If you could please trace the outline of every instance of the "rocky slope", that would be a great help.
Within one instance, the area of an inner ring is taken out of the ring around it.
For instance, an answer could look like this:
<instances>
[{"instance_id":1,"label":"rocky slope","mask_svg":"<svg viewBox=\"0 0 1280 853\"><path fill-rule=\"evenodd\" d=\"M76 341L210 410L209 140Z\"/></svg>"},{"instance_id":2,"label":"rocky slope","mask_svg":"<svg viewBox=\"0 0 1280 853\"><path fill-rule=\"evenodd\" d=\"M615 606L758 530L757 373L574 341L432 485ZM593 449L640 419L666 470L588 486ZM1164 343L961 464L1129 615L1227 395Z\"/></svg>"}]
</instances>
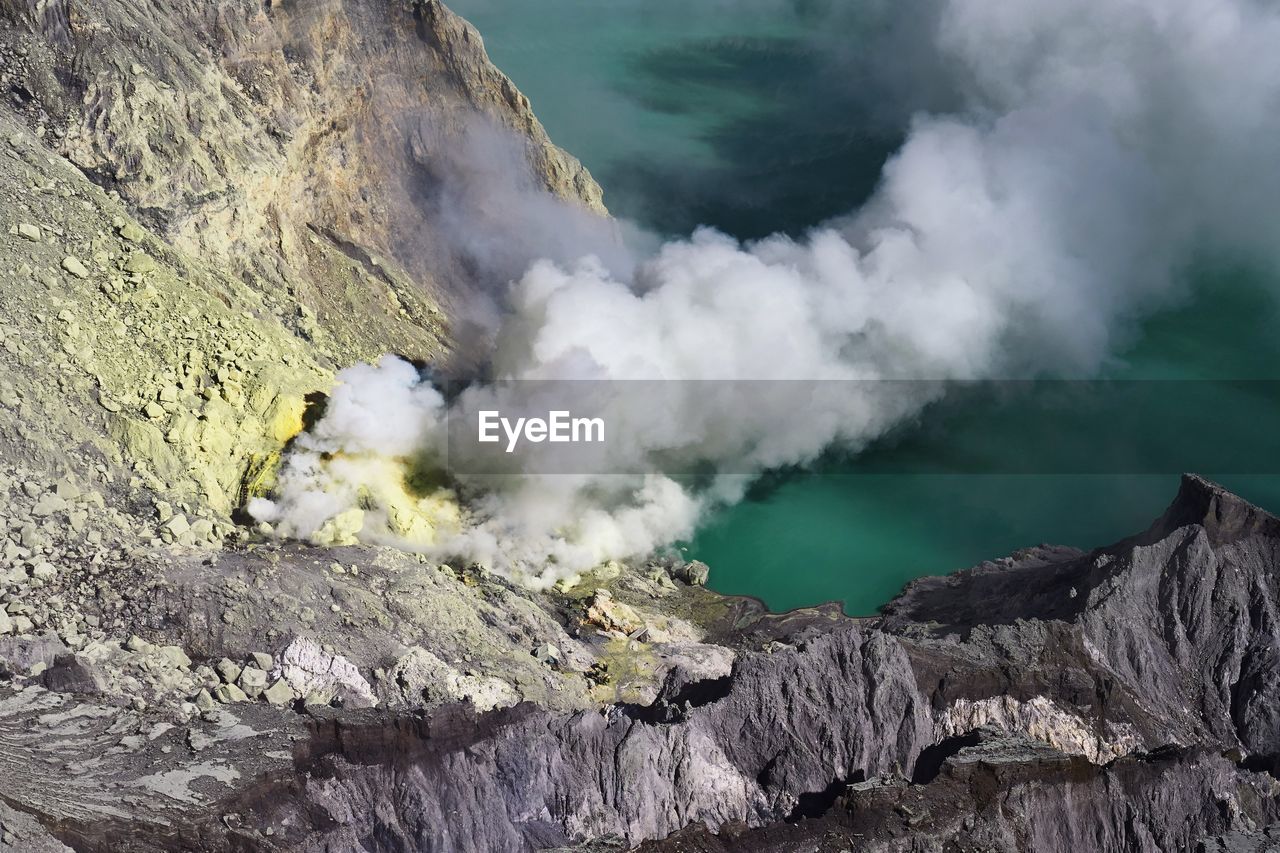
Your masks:
<instances>
[{"instance_id":1,"label":"rocky slope","mask_svg":"<svg viewBox=\"0 0 1280 853\"><path fill-rule=\"evenodd\" d=\"M0 140L4 303L0 387L6 429L22 438L0 448L10 487L43 494L67 477L75 499L137 515L130 502L156 502L142 514L160 526L181 515L172 536L188 542L222 541L245 492L261 486L283 444L301 429L305 412L332 384L334 369L390 352L441 366L466 361L484 339L451 304L476 305L521 253L517 238L503 256L458 236L504 220L456 199L490 198L508 214L520 199L561 206L607 230L599 189L576 161L551 145L522 95L488 62L476 32L435 2L267 4L190 2L145 9L125 2L0 2ZM111 493L121 467L130 468L128 496ZM48 538L30 531L23 549Z\"/></svg>"},{"instance_id":2,"label":"rocky slope","mask_svg":"<svg viewBox=\"0 0 1280 853\"><path fill-rule=\"evenodd\" d=\"M20 773L4 796L76 850L420 850L641 849L657 851L1186 850L1270 849L1280 811L1270 716L1276 708L1267 666L1277 647L1275 549L1280 542L1280 522L1207 482L1190 476L1168 512L1143 535L1092 553L1041 548L955 575L917 582L878 619L854 620L825 609L770 616L742 601L703 618L703 654L679 643L683 660L669 663L654 695L575 708L549 698L460 704L441 692L443 661L421 667L425 649L382 676L295 638L272 660L247 664L291 684L332 693L342 708L314 697L283 712L262 701L215 704L183 722L109 702L104 691L83 684L95 670L79 658L57 657L41 683L18 677L0 709L11 721L5 743L13 762L31 762L55 736L57 762L76 771L39 786ZM587 602L542 601L537 604L573 624L564 640L591 655L612 642L609 628L589 620ZM500 672L519 658L474 662L473 677ZM676 584L664 610L704 594ZM582 665L567 659L548 668L563 676ZM417 688L436 700L413 710ZM990 618L969 618L966 608L986 609ZM281 565L304 556L283 550Z\"/></svg>"},{"instance_id":3,"label":"rocky slope","mask_svg":"<svg viewBox=\"0 0 1280 853\"><path fill-rule=\"evenodd\" d=\"M1280 807L1275 564L1280 521L1201 480L1189 477L1168 513L1141 536L1089 554L1046 547L911 587L876 620L848 620L833 606L780 615L702 589L706 567L674 561L603 566L576 585L537 594L475 568L438 565L395 549L285 543L247 525L237 510L269 484L282 448L312 420L339 367L390 352L461 370L482 350L487 296L533 252L554 244L548 220L609 239L599 189L579 165L549 142L522 95L488 61L476 32L434 0L126 4L112 0L0 1L0 461L0 850L512 851L533 849L772 850L1267 850Z\"/></svg>"}]
</instances>

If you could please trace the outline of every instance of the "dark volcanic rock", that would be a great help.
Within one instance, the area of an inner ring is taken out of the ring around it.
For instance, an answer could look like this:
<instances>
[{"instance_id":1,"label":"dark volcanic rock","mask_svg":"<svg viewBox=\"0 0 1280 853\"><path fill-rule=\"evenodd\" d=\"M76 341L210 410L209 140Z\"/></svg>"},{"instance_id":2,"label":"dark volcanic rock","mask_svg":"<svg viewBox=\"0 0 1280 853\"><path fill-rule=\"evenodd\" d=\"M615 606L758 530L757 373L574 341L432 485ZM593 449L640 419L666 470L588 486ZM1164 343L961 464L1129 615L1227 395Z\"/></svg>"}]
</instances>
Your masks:
<instances>
[{"instance_id":1,"label":"dark volcanic rock","mask_svg":"<svg viewBox=\"0 0 1280 853\"><path fill-rule=\"evenodd\" d=\"M400 851L485 851L642 844L650 851L931 850L1136 851L1256 849L1280 815L1280 785L1268 772L1276 757L1276 520L1204 480L1188 477L1174 505L1146 534L1089 554L1044 548L949 577L918 581L877 620L768 616L738 632L739 656L729 677L674 684L651 706L619 706L565 715L526 705L482 715L455 706L425 718L333 711L315 715L293 753L293 771L260 777L216 803L189 811L204 849L261 849ZM93 846L107 829L87 822L64 834L87 849L176 849L163 837L139 833L123 846ZM244 827L274 827L272 838L227 829L228 812Z\"/></svg>"},{"instance_id":2,"label":"dark volcanic rock","mask_svg":"<svg viewBox=\"0 0 1280 853\"><path fill-rule=\"evenodd\" d=\"M74 655L59 655L55 660L54 665L44 673L44 685L53 692L90 694L100 692L102 688L102 679L92 666Z\"/></svg>"},{"instance_id":3,"label":"dark volcanic rock","mask_svg":"<svg viewBox=\"0 0 1280 853\"><path fill-rule=\"evenodd\" d=\"M1172 851L1218 848L1202 834L1245 820L1274 820L1277 812L1271 781L1241 771L1219 755L1174 750L1149 756L1129 756L1102 768L1030 742L998 737L962 751L945 761L939 777L924 785L880 781L852 786L818 819L751 829L740 825L714 835L704 827L692 827L664 841L641 844L640 851L695 853L768 850L843 851L974 851L1109 850ZM1250 804L1244 816L1237 808L1241 801Z\"/></svg>"}]
</instances>

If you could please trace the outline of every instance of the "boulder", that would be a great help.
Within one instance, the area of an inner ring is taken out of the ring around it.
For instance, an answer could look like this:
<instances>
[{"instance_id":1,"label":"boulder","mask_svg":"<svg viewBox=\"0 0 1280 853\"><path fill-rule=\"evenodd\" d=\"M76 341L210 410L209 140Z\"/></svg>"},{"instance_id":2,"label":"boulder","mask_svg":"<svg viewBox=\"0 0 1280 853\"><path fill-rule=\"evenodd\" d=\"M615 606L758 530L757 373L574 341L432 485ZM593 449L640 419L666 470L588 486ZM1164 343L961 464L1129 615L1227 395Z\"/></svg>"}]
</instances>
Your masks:
<instances>
[{"instance_id":1,"label":"boulder","mask_svg":"<svg viewBox=\"0 0 1280 853\"><path fill-rule=\"evenodd\" d=\"M296 698L293 690L285 680L279 679L274 682L262 694L262 698L272 705L281 706L290 703Z\"/></svg>"},{"instance_id":2,"label":"boulder","mask_svg":"<svg viewBox=\"0 0 1280 853\"><path fill-rule=\"evenodd\" d=\"M619 633L629 635L646 628L643 618L629 605L616 601L608 590L599 588L594 595L586 611L586 620L607 632Z\"/></svg>"},{"instance_id":3,"label":"boulder","mask_svg":"<svg viewBox=\"0 0 1280 853\"><path fill-rule=\"evenodd\" d=\"M65 271L78 278L85 279L89 278L90 272L80 260L73 256L66 256L62 262L62 267Z\"/></svg>"},{"instance_id":4,"label":"boulder","mask_svg":"<svg viewBox=\"0 0 1280 853\"><path fill-rule=\"evenodd\" d=\"M255 667L244 667L236 683L248 697L255 698L262 694L266 688L268 680L268 676L266 672Z\"/></svg>"},{"instance_id":5,"label":"boulder","mask_svg":"<svg viewBox=\"0 0 1280 853\"><path fill-rule=\"evenodd\" d=\"M296 693L320 704L336 700L349 707L373 707L377 700L371 686L353 663L341 656L327 652L310 638L297 638L282 651L275 673Z\"/></svg>"},{"instance_id":6,"label":"boulder","mask_svg":"<svg viewBox=\"0 0 1280 853\"><path fill-rule=\"evenodd\" d=\"M214 669L224 683L235 683L240 676L242 669L240 665L227 658L223 658L214 665Z\"/></svg>"},{"instance_id":7,"label":"boulder","mask_svg":"<svg viewBox=\"0 0 1280 853\"><path fill-rule=\"evenodd\" d=\"M247 701L248 697L238 686L225 684L217 687L213 690L213 696L217 701L225 704L230 703Z\"/></svg>"},{"instance_id":8,"label":"boulder","mask_svg":"<svg viewBox=\"0 0 1280 853\"><path fill-rule=\"evenodd\" d=\"M126 272L140 275L154 271L157 267L155 260L145 252L140 250L136 250L130 254L123 267Z\"/></svg>"},{"instance_id":9,"label":"boulder","mask_svg":"<svg viewBox=\"0 0 1280 853\"><path fill-rule=\"evenodd\" d=\"M76 655L65 654L56 656L52 666L43 673L42 679L45 687L53 692L81 694L95 694L103 691L104 679L100 671L88 661Z\"/></svg>"},{"instance_id":10,"label":"boulder","mask_svg":"<svg viewBox=\"0 0 1280 853\"><path fill-rule=\"evenodd\" d=\"M470 701L477 710L484 711L513 705L520 699L513 686L498 678L462 672L425 649L416 646L396 661L389 674L391 683L400 691L400 701L410 706L429 705L461 700Z\"/></svg>"},{"instance_id":11,"label":"boulder","mask_svg":"<svg viewBox=\"0 0 1280 853\"><path fill-rule=\"evenodd\" d=\"M176 668L188 668L191 664L191 660L180 646L172 645L159 647L159 653L170 666Z\"/></svg>"},{"instance_id":12,"label":"boulder","mask_svg":"<svg viewBox=\"0 0 1280 853\"><path fill-rule=\"evenodd\" d=\"M709 577L709 567L701 561L696 560L685 562L673 567L672 572L675 578L693 586L705 586Z\"/></svg>"}]
</instances>

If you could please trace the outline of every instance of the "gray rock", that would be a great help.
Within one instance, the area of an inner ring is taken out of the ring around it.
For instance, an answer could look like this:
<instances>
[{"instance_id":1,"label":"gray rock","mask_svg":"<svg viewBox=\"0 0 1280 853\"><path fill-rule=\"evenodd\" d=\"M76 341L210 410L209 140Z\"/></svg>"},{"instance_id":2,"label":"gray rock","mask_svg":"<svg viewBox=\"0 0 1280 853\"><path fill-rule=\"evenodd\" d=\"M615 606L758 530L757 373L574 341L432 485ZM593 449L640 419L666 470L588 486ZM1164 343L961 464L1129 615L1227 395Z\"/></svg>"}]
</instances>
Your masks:
<instances>
[{"instance_id":1,"label":"gray rock","mask_svg":"<svg viewBox=\"0 0 1280 853\"><path fill-rule=\"evenodd\" d=\"M0 840L0 851L13 851L13 853L72 853L72 849L56 840L36 818L0 802L0 826L3 830Z\"/></svg>"},{"instance_id":2,"label":"gray rock","mask_svg":"<svg viewBox=\"0 0 1280 853\"><path fill-rule=\"evenodd\" d=\"M47 634L39 637L24 636L12 637L0 637L0 659L7 661L15 671L22 672L44 671L54 664L58 657L69 654L70 650L60 638L52 634ZM13 616L14 627L22 634L28 633L32 626L30 620L25 616Z\"/></svg>"},{"instance_id":3,"label":"gray rock","mask_svg":"<svg viewBox=\"0 0 1280 853\"><path fill-rule=\"evenodd\" d=\"M279 676L299 695L305 697L313 704L326 704L335 698L349 708L371 707L376 704L376 697L371 687L353 664L344 657L327 652L316 642L308 638L297 638L282 651L278 664Z\"/></svg>"},{"instance_id":4,"label":"gray rock","mask_svg":"<svg viewBox=\"0 0 1280 853\"><path fill-rule=\"evenodd\" d=\"M154 271L157 267L155 260L142 250L136 250L130 254L124 265L124 271L140 275Z\"/></svg>"},{"instance_id":5,"label":"gray rock","mask_svg":"<svg viewBox=\"0 0 1280 853\"><path fill-rule=\"evenodd\" d=\"M56 692L67 693L94 694L102 692L104 681L102 671L81 657L74 655L59 655L54 661L53 665L43 673L42 680L47 689Z\"/></svg>"},{"instance_id":6,"label":"gray rock","mask_svg":"<svg viewBox=\"0 0 1280 853\"><path fill-rule=\"evenodd\" d=\"M158 651L160 654L170 666L177 668L188 668L191 664L191 660L185 652L180 646L172 645L160 647Z\"/></svg>"},{"instance_id":7,"label":"gray rock","mask_svg":"<svg viewBox=\"0 0 1280 853\"><path fill-rule=\"evenodd\" d=\"M562 654L557 646L547 643L535 648L533 652L534 657L540 662L549 665L555 665L560 662Z\"/></svg>"},{"instance_id":8,"label":"gray rock","mask_svg":"<svg viewBox=\"0 0 1280 853\"><path fill-rule=\"evenodd\" d=\"M450 732L446 738L334 719L344 781L296 800L298 815L322 803L354 817L342 830L314 830L313 838L340 848L388 828L416 840L397 849L529 850L528 814L550 816L538 824L538 844L549 848L614 837L627 844L672 837L646 849L679 851L942 850L948 846L1004 851L1194 850L1199 839L1280 820L1280 787L1222 757L1232 750L1269 754L1277 728L1265 722L1280 702L1263 674L1280 641L1275 619L1253 620L1249 603L1280 601L1280 522L1200 480L1189 479L1174 506L1146 534L1097 553L1045 548L946 578L918 582L893 604L883 620L845 620L836 613L809 612L746 623L733 667L673 678L650 705L615 706L600 714L557 715L527 708L485 716L443 708L432 717L431 732ZM374 756L414 754L412 790L397 787L397 773ZM1232 704L1233 681L1212 675L1224 664L1251 688ZM999 810L971 792L998 791Z\"/></svg>"},{"instance_id":9,"label":"gray rock","mask_svg":"<svg viewBox=\"0 0 1280 853\"><path fill-rule=\"evenodd\" d=\"M216 701L208 689L202 688L193 700L193 704L201 711L207 711L216 707Z\"/></svg>"},{"instance_id":10,"label":"gray rock","mask_svg":"<svg viewBox=\"0 0 1280 853\"><path fill-rule=\"evenodd\" d=\"M268 676L266 672L255 667L244 667L236 683L248 698L255 698L262 694L266 688L268 680Z\"/></svg>"},{"instance_id":11,"label":"gray rock","mask_svg":"<svg viewBox=\"0 0 1280 853\"><path fill-rule=\"evenodd\" d=\"M677 579L694 586L705 586L708 579L710 570L706 563L695 560L681 563L674 568L673 573Z\"/></svg>"},{"instance_id":12,"label":"gray rock","mask_svg":"<svg viewBox=\"0 0 1280 853\"><path fill-rule=\"evenodd\" d=\"M242 669L240 665L227 658L223 658L213 667L224 683L235 683L240 676Z\"/></svg>"},{"instance_id":13,"label":"gray rock","mask_svg":"<svg viewBox=\"0 0 1280 853\"><path fill-rule=\"evenodd\" d=\"M57 568L47 561L41 561L32 568L31 573L31 577L44 581L51 580L57 576Z\"/></svg>"},{"instance_id":14,"label":"gray rock","mask_svg":"<svg viewBox=\"0 0 1280 853\"><path fill-rule=\"evenodd\" d=\"M124 240L131 243L140 243L145 237L145 232L138 226L131 222L125 222L120 225L118 229L119 236Z\"/></svg>"},{"instance_id":15,"label":"gray rock","mask_svg":"<svg viewBox=\"0 0 1280 853\"><path fill-rule=\"evenodd\" d=\"M242 689L236 685L224 684L214 688L212 695L218 702L226 704L247 701L248 697Z\"/></svg>"},{"instance_id":16,"label":"gray rock","mask_svg":"<svg viewBox=\"0 0 1280 853\"><path fill-rule=\"evenodd\" d=\"M263 692L262 697L270 704L279 706L288 704L295 699L295 694L293 690L286 681L282 679L274 682Z\"/></svg>"}]
</instances>

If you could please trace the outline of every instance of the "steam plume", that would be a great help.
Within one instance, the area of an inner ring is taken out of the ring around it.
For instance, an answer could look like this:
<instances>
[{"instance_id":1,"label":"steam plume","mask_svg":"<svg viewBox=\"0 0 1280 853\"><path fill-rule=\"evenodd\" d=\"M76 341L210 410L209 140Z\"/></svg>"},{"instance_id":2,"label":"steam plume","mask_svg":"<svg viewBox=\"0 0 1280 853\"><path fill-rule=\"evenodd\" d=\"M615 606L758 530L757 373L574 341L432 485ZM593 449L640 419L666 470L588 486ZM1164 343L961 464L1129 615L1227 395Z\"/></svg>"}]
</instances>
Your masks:
<instances>
[{"instance_id":1,"label":"steam plume","mask_svg":"<svg viewBox=\"0 0 1280 853\"><path fill-rule=\"evenodd\" d=\"M1184 295L1183 271L1201 253L1227 253L1273 263L1280 221L1280 170L1272 150L1280 125L1280 7L1262 0L1030 0L1014 5L947 0L931 5L929 24L889 28L918 38L902 54L949 75L960 105L950 113L917 114L868 205L795 241L780 236L746 246L707 229L665 246L633 268L588 257L572 263L537 261L512 284L493 366L495 377L517 379L933 379L1088 375L1103 366L1136 319ZM696 493L664 474L660 458L700 458L718 470L751 471L810 460L835 442L856 449L929 403L937 386L861 383L795 411L794 400L727 401L718 395L672 394L674 409L657 419L644 405L620 398L610 418L626 425L617 461L650 463L642 477L525 475L486 491L460 484L469 511L424 547L551 580L610 558L636 556L689 533L707 504L736 497L747 478L726 474ZM431 458L445 405L397 361L344 373L337 406L289 464L276 501L253 508L294 535L309 535L341 502L341 477L315 455L322 450ZM455 412L473 411L491 390L477 386L450 404ZM386 423L404 424L404 432L381 434ZM893 3L894 16L921 13Z\"/></svg>"}]
</instances>

